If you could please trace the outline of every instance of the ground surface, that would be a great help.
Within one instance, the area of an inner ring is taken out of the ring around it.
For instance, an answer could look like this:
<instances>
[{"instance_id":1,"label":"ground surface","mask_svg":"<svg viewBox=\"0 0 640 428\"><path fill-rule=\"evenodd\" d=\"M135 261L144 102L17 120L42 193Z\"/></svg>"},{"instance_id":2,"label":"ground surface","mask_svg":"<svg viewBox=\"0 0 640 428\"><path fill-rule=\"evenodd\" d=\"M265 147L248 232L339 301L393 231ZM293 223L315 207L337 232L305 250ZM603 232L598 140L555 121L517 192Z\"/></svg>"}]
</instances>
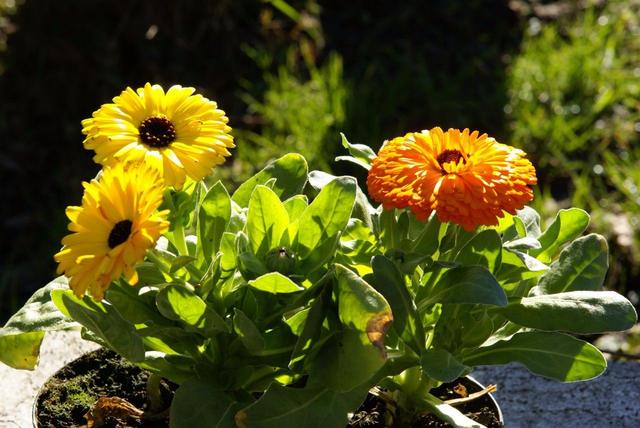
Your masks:
<instances>
[{"instance_id":1,"label":"ground surface","mask_svg":"<svg viewBox=\"0 0 640 428\"><path fill-rule=\"evenodd\" d=\"M521 366L513 365L478 368L472 375L482 384L496 383L499 389L494 395L502 410L507 428L516 427L526 427L547 428L552 427L575 428L595 427L636 428L640 426L640 362L610 362L605 374L594 380L586 382L562 383L537 377L531 374Z\"/></svg>"},{"instance_id":2,"label":"ground surface","mask_svg":"<svg viewBox=\"0 0 640 428\"><path fill-rule=\"evenodd\" d=\"M573 428L596 427L636 428L640 426L640 364L612 362L604 375L594 381L568 384L564 384L535 377L523 368L515 365L480 368L473 373L476 379L485 384L493 383L498 384L499 390L495 395L502 409L507 427L554 427ZM33 372L15 370L0 364L0 428L32 428L31 415L33 401L38 389L50 375L73 358L97 346L81 340L78 332L60 332L47 335L42 346L40 366Z\"/></svg>"},{"instance_id":3,"label":"ground surface","mask_svg":"<svg viewBox=\"0 0 640 428\"><path fill-rule=\"evenodd\" d=\"M0 363L0 428L32 428L32 408L35 396L43 383L56 371L70 361L84 353L97 348L96 344L82 340L78 332L54 332L46 335L41 348L40 362L35 371L27 371L15 370Z\"/></svg>"}]
</instances>

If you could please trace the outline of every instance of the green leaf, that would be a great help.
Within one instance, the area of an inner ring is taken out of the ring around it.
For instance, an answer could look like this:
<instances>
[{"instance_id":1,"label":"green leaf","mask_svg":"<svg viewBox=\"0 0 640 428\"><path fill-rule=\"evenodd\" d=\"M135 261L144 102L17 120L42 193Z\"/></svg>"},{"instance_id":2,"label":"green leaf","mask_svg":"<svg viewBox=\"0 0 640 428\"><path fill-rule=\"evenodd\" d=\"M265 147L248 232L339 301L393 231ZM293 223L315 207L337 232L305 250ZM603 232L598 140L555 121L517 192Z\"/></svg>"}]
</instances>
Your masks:
<instances>
[{"instance_id":1,"label":"green leaf","mask_svg":"<svg viewBox=\"0 0 640 428\"><path fill-rule=\"evenodd\" d=\"M22 308L11 317L0 331L0 361L16 369L33 369L37 363L40 345L46 331L65 330L75 328L77 324L60 312L51 299L50 294L52 290L61 289L68 289L67 277L61 276L35 292L27 301Z\"/></svg>"},{"instance_id":2,"label":"green leaf","mask_svg":"<svg viewBox=\"0 0 640 428\"><path fill-rule=\"evenodd\" d=\"M225 232L222 237L221 241L220 250L222 254L221 261L221 269L226 272L232 271L236 266L236 247L235 243L236 237L235 235L231 233Z\"/></svg>"},{"instance_id":3,"label":"green leaf","mask_svg":"<svg viewBox=\"0 0 640 428\"><path fill-rule=\"evenodd\" d=\"M199 379L190 379L180 385L176 392L171 405L170 418L170 428L191 428L205 426L209 428L225 428L234 426L234 417L239 405L231 396L222 391L211 388L211 384Z\"/></svg>"},{"instance_id":4,"label":"green leaf","mask_svg":"<svg viewBox=\"0 0 640 428\"><path fill-rule=\"evenodd\" d=\"M459 428L486 428L485 426L471 419L454 407L447 404L438 398L428 393L423 397L418 397L423 407L428 410L450 426L453 426Z\"/></svg>"},{"instance_id":5,"label":"green leaf","mask_svg":"<svg viewBox=\"0 0 640 428\"><path fill-rule=\"evenodd\" d=\"M292 293L304 290L304 288L300 286L287 277L277 272L272 272L263 275L254 280L248 281L248 284L252 287L258 290L274 294L281 293Z\"/></svg>"},{"instance_id":6,"label":"green leaf","mask_svg":"<svg viewBox=\"0 0 640 428\"><path fill-rule=\"evenodd\" d=\"M272 383L265 393L254 403L238 412L235 417L236 425L241 428L298 428L302 426L306 428L344 427L348 422L348 414L354 411L365 399L369 386L362 387L345 393L334 391L310 380L304 388L293 388L282 386L276 382Z\"/></svg>"},{"instance_id":7,"label":"green leaf","mask_svg":"<svg viewBox=\"0 0 640 428\"><path fill-rule=\"evenodd\" d=\"M194 374L193 369L194 365L194 361L190 358L178 355L165 354L161 352L147 352L144 361L137 363L138 366L144 369L152 371L176 383L181 384L192 378Z\"/></svg>"},{"instance_id":8,"label":"green leaf","mask_svg":"<svg viewBox=\"0 0 640 428\"><path fill-rule=\"evenodd\" d=\"M147 261L138 264L135 268L139 278L138 285L143 286L151 284L161 284L167 282L169 278L155 263Z\"/></svg>"},{"instance_id":9,"label":"green leaf","mask_svg":"<svg viewBox=\"0 0 640 428\"><path fill-rule=\"evenodd\" d=\"M286 209L278 197L272 190L265 186L259 185L255 189L251 197L247 214L247 233L251 247L254 254L259 257L264 257L267 252L278 245L283 234L287 228L289 222L289 218Z\"/></svg>"},{"instance_id":10,"label":"green leaf","mask_svg":"<svg viewBox=\"0 0 640 428\"><path fill-rule=\"evenodd\" d=\"M132 324L141 324L151 322L155 324L166 324L167 320L159 314L155 304L155 297L157 293L154 291L149 291L142 293L140 287L131 287L130 285L119 282L115 282L106 290L106 300L114 306L126 320Z\"/></svg>"},{"instance_id":11,"label":"green leaf","mask_svg":"<svg viewBox=\"0 0 640 428\"><path fill-rule=\"evenodd\" d=\"M585 380L591 379L603 373L606 368L606 361L598 349L586 342L565 334L553 332L524 332L513 335L510 339L497 342L489 346L478 348L466 355L463 362L468 366L506 364L512 362L519 362L534 374L566 382Z\"/></svg>"},{"instance_id":12,"label":"green leaf","mask_svg":"<svg viewBox=\"0 0 640 428\"><path fill-rule=\"evenodd\" d=\"M304 324L299 334L297 342L291 355L291 360L289 364L289 368L298 373L303 367L303 358L311 349L314 343L318 338L322 331L322 325L326 315L330 292L324 290L313 302L309 310L304 313ZM291 324L289 324L296 335L301 328L295 329ZM300 312L293 317L299 316Z\"/></svg>"},{"instance_id":13,"label":"green leaf","mask_svg":"<svg viewBox=\"0 0 640 428\"><path fill-rule=\"evenodd\" d=\"M308 276L315 271L320 268L325 264L331 261L336 256L336 252L341 236L340 232L339 232L319 243L305 258L297 262L295 270L298 275Z\"/></svg>"},{"instance_id":14,"label":"green leaf","mask_svg":"<svg viewBox=\"0 0 640 428\"><path fill-rule=\"evenodd\" d=\"M254 188L258 185L267 183L272 178L276 179L273 190L278 197L283 200L287 199L294 195L301 193L307 180L308 168L306 160L300 154L290 153L267 165L264 169L243 183L235 192L232 197L233 201L242 207L247 207Z\"/></svg>"},{"instance_id":15,"label":"green leaf","mask_svg":"<svg viewBox=\"0 0 640 428\"><path fill-rule=\"evenodd\" d=\"M366 162L358 158L352 156L348 156L342 155L334 158L335 161L344 161L352 163L361 167L367 170L369 170L370 169L370 165Z\"/></svg>"},{"instance_id":16,"label":"green leaf","mask_svg":"<svg viewBox=\"0 0 640 428\"><path fill-rule=\"evenodd\" d=\"M539 241L532 237L525 237L513 240L504 243L503 246L504 248L522 251L525 251L533 249L540 249L541 245Z\"/></svg>"},{"instance_id":17,"label":"green leaf","mask_svg":"<svg viewBox=\"0 0 640 428\"><path fill-rule=\"evenodd\" d=\"M196 294L182 285L168 285L159 291L156 297L156 304L158 309L163 316L171 320L178 321L200 332L206 336L212 336L219 332L228 332L229 330L224 320Z\"/></svg>"},{"instance_id":18,"label":"green leaf","mask_svg":"<svg viewBox=\"0 0 640 428\"><path fill-rule=\"evenodd\" d=\"M264 263L259 259L251 252L246 251L239 254L237 261L238 269L245 279L253 279L258 277L268 272L268 270Z\"/></svg>"},{"instance_id":19,"label":"green leaf","mask_svg":"<svg viewBox=\"0 0 640 428\"><path fill-rule=\"evenodd\" d=\"M198 250L201 251L207 264L209 263L220 248L220 242L231 217L231 201L226 189L219 180L207 193L201 203L198 213Z\"/></svg>"},{"instance_id":20,"label":"green leaf","mask_svg":"<svg viewBox=\"0 0 640 428\"><path fill-rule=\"evenodd\" d=\"M198 355L201 351L200 347L206 339L204 337L196 335L183 327L172 325L165 325L137 326L137 331L144 339L145 347L149 350L154 350L169 354L194 355Z\"/></svg>"},{"instance_id":21,"label":"green leaf","mask_svg":"<svg viewBox=\"0 0 640 428\"><path fill-rule=\"evenodd\" d=\"M186 227L189 224L197 202L197 192L189 193L185 191L187 189L177 190L167 188L164 192L163 201L159 209L161 210L168 209L169 211L168 219L170 223L170 230L173 230L177 224L181 224Z\"/></svg>"},{"instance_id":22,"label":"green leaf","mask_svg":"<svg viewBox=\"0 0 640 428\"><path fill-rule=\"evenodd\" d=\"M366 334L357 330L345 329L332 336L327 342L323 344L320 350L313 360L311 367L311 376L319 380L331 390L343 392L349 391L371 379L384 364L386 359L384 355L371 344Z\"/></svg>"},{"instance_id":23,"label":"green leaf","mask_svg":"<svg viewBox=\"0 0 640 428\"><path fill-rule=\"evenodd\" d=\"M423 372L430 377L439 381L445 382L449 382L453 381L462 375L466 368L463 364L456 359L447 351L443 349L430 349L423 352L421 356L421 364Z\"/></svg>"},{"instance_id":24,"label":"green leaf","mask_svg":"<svg viewBox=\"0 0 640 428\"><path fill-rule=\"evenodd\" d=\"M308 204L308 200L306 195L296 195L284 201L284 205L286 209L290 219L298 219L302 213L307 208Z\"/></svg>"},{"instance_id":25,"label":"green leaf","mask_svg":"<svg viewBox=\"0 0 640 428\"><path fill-rule=\"evenodd\" d=\"M343 232L347 225L354 206L356 191L356 183L353 177L337 177L322 189L318 195L302 214L300 218L296 242L297 252L301 258L305 258L321 242L339 232Z\"/></svg>"},{"instance_id":26,"label":"green leaf","mask_svg":"<svg viewBox=\"0 0 640 428\"><path fill-rule=\"evenodd\" d=\"M413 242L411 248L411 252L418 253L427 256L431 256L438 250L440 242L440 233L444 223L440 222L435 214L433 214L422 228L421 232Z\"/></svg>"},{"instance_id":27,"label":"green leaf","mask_svg":"<svg viewBox=\"0 0 640 428\"><path fill-rule=\"evenodd\" d=\"M590 334L611 331L622 331L632 327L638 319L633 305L624 297L613 291L571 291L561 293L522 298L517 301L511 302L507 307L496 310L511 321L521 326L550 331L564 331L582 334Z\"/></svg>"},{"instance_id":28,"label":"green leaf","mask_svg":"<svg viewBox=\"0 0 640 428\"><path fill-rule=\"evenodd\" d=\"M171 264L169 271L169 273L174 273L180 269L188 265L196 259L195 257L184 255L179 255L172 259Z\"/></svg>"},{"instance_id":29,"label":"green leaf","mask_svg":"<svg viewBox=\"0 0 640 428\"><path fill-rule=\"evenodd\" d=\"M69 290L68 280L65 276L60 276L35 292L27 301L22 308L11 317L0 331L0 335L18 334L27 332L40 331L53 331L69 329L79 326L63 314L56 306L52 300L51 293L54 290Z\"/></svg>"},{"instance_id":30,"label":"green leaf","mask_svg":"<svg viewBox=\"0 0 640 428\"><path fill-rule=\"evenodd\" d=\"M368 146L363 144L351 144L347 139L343 133L340 133L341 137L342 146L348 150L351 156L338 156L335 160L345 160L350 161L368 170L370 169L371 161L376 157L376 153Z\"/></svg>"},{"instance_id":31,"label":"green leaf","mask_svg":"<svg viewBox=\"0 0 640 428\"><path fill-rule=\"evenodd\" d=\"M485 307L477 307L464 311L459 311L454 322L461 329L460 336L462 347L477 347L484 343L493 333L495 329L494 323L489 313L492 309Z\"/></svg>"},{"instance_id":32,"label":"green leaf","mask_svg":"<svg viewBox=\"0 0 640 428\"><path fill-rule=\"evenodd\" d=\"M356 274L342 265L336 264L337 286L335 290L337 297L339 309L339 318L346 327L366 333L370 342L384 353L384 340L386 331L392 323L393 319L390 306L382 294L377 291Z\"/></svg>"},{"instance_id":33,"label":"green leaf","mask_svg":"<svg viewBox=\"0 0 640 428\"><path fill-rule=\"evenodd\" d=\"M265 341L256 325L240 310L238 308L234 308L234 317L233 322L234 330L239 337L241 341L250 353L256 353L265 348Z\"/></svg>"},{"instance_id":34,"label":"green leaf","mask_svg":"<svg viewBox=\"0 0 640 428\"><path fill-rule=\"evenodd\" d=\"M87 296L81 299L75 296L71 290L58 290L51 291L51 297L53 301L60 310L67 313L76 321L85 327L111 349L131 361L135 362L144 360L144 349L142 337L136 331L135 327L124 319L112 305L106 302L97 302Z\"/></svg>"},{"instance_id":35,"label":"green leaf","mask_svg":"<svg viewBox=\"0 0 640 428\"><path fill-rule=\"evenodd\" d=\"M589 290L596 291L601 290L608 268L608 249L607 242L601 235L591 234L575 240L561 252L558 260L551 264L550 268L541 278L538 284L538 288L541 294L550 294L568 291Z\"/></svg>"},{"instance_id":36,"label":"green leaf","mask_svg":"<svg viewBox=\"0 0 640 428\"><path fill-rule=\"evenodd\" d=\"M538 238L541 234L540 223L540 215L531 207L526 206L517 211L517 218L522 221L522 223L525 229L524 231L523 237L525 236L534 238Z\"/></svg>"},{"instance_id":37,"label":"green leaf","mask_svg":"<svg viewBox=\"0 0 640 428\"><path fill-rule=\"evenodd\" d=\"M576 208L572 208L565 210L560 210L557 215L554 221L548 228L538 239L541 245L541 249L529 251L531 255L537 258L544 263L549 263L559 251L561 246L565 243L576 238L585 230L589 223L589 215L583 210Z\"/></svg>"},{"instance_id":38,"label":"green leaf","mask_svg":"<svg viewBox=\"0 0 640 428\"><path fill-rule=\"evenodd\" d=\"M502 261L498 275L501 281L505 278L510 277L515 281L518 281L524 279L534 278L542 274L550 268L548 266L537 259L524 252L512 249L504 249L502 253Z\"/></svg>"},{"instance_id":39,"label":"green leaf","mask_svg":"<svg viewBox=\"0 0 640 428\"><path fill-rule=\"evenodd\" d=\"M413 348L416 353L420 353L424 346L425 334L417 314L417 310L414 302L407 288L406 283L402 274L391 260L383 256L378 255L373 257L371 263L373 270L373 274L371 282L375 289L381 293L389 303L394 317L393 327L397 333L407 344Z\"/></svg>"},{"instance_id":40,"label":"green leaf","mask_svg":"<svg viewBox=\"0 0 640 428\"><path fill-rule=\"evenodd\" d=\"M371 231L373 228L372 216L377 214L377 210L373 208L364 192L360 188L359 186L356 186L356 200L352 215L352 217L363 221ZM322 189L337 177L322 171L314 170L309 173L309 183L314 189L319 191Z\"/></svg>"},{"instance_id":41,"label":"green leaf","mask_svg":"<svg viewBox=\"0 0 640 428\"><path fill-rule=\"evenodd\" d=\"M480 232L467 242L457 255L454 261L462 265L469 266L477 265L487 268L490 272L497 273L501 262L502 242L497 232L491 228Z\"/></svg>"},{"instance_id":42,"label":"green leaf","mask_svg":"<svg viewBox=\"0 0 640 428\"><path fill-rule=\"evenodd\" d=\"M447 270L437 282L431 294L418 304L419 310L428 305L437 303L450 304L484 304L498 306L507 306L507 298L503 290L495 278L486 268L478 266L460 266Z\"/></svg>"},{"instance_id":43,"label":"green leaf","mask_svg":"<svg viewBox=\"0 0 640 428\"><path fill-rule=\"evenodd\" d=\"M9 366L16 369L20 369L33 370L38 363L39 357L40 346L45 334L45 331L33 331L31 332L25 332L17 334L4 334L0 331L0 361Z\"/></svg>"}]
</instances>

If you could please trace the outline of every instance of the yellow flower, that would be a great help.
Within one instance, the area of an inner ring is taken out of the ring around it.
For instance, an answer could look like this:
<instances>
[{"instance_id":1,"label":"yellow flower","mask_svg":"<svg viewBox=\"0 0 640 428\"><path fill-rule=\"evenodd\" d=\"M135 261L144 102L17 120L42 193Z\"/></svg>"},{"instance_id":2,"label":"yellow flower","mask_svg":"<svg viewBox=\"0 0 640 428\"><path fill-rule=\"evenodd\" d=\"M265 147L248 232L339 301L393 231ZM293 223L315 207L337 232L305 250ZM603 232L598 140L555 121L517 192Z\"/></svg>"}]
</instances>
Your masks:
<instances>
[{"instance_id":1,"label":"yellow flower","mask_svg":"<svg viewBox=\"0 0 640 428\"><path fill-rule=\"evenodd\" d=\"M113 100L113 104L105 104L89 118L82 121L83 133L87 136L84 141L84 147L95 151L94 161L103 165L111 165L120 162L143 160L162 171L166 185L181 188L187 176L196 181L210 174L214 167L224 162L226 156L230 155L228 149L234 147L233 141L224 111L217 108L217 104L200 95L192 95L196 89L173 86L165 93L161 86L148 84L136 91L129 87Z\"/></svg>"},{"instance_id":2,"label":"yellow flower","mask_svg":"<svg viewBox=\"0 0 640 428\"><path fill-rule=\"evenodd\" d=\"M102 299L105 291L111 282L123 275L130 284L135 284L139 280L134 266L143 259L147 250L154 246L160 235L168 230L167 211L155 212L162 202L164 185L158 171L143 164L118 164L111 167L105 167L100 177L84 184L84 193L81 206L71 206L65 211L70 221L69 228L72 233L62 239L63 248L54 257L59 264L57 270L59 274L63 273L70 278L69 284L76 295L80 297L88 290L97 301Z\"/></svg>"},{"instance_id":3,"label":"yellow flower","mask_svg":"<svg viewBox=\"0 0 640 428\"><path fill-rule=\"evenodd\" d=\"M446 132L437 127L420 133L410 133L387 142L381 149L372 164L367 181L369 194L386 208L410 208L420 220L425 220L434 210L441 221L449 221L462 225L466 231L472 231L479 225L498 225L498 217L502 217L506 211L512 214L534 198L530 186L537 183L535 169L522 150L500 143L485 134L479 135L478 131L450 129Z\"/></svg>"}]
</instances>

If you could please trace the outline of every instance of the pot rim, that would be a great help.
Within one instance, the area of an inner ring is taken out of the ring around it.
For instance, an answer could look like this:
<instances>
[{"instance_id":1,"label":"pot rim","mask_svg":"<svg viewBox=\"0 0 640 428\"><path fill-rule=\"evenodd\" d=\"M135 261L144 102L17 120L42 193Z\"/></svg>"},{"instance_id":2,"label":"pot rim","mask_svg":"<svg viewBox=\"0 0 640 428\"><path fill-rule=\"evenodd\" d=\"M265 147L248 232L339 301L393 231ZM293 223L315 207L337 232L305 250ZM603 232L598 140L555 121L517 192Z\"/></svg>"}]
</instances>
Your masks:
<instances>
[{"instance_id":1,"label":"pot rim","mask_svg":"<svg viewBox=\"0 0 640 428\"><path fill-rule=\"evenodd\" d=\"M59 374L64 368L89 354L97 352L106 348L101 347L96 349L86 352L82 354L70 361L66 363L47 378L43 383L38 390L33 402L32 407L32 422L33 428L41 428L37 418L38 403L43 392L43 388L51 379Z\"/></svg>"},{"instance_id":2,"label":"pot rim","mask_svg":"<svg viewBox=\"0 0 640 428\"><path fill-rule=\"evenodd\" d=\"M499 404L495 398L492 393L487 394L497 410L498 414L498 418L500 422L504 425L505 424L504 417ZM474 383L482 389L486 388L485 387L484 385L477 380L472 376L470 375L463 376Z\"/></svg>"}]
</instances>

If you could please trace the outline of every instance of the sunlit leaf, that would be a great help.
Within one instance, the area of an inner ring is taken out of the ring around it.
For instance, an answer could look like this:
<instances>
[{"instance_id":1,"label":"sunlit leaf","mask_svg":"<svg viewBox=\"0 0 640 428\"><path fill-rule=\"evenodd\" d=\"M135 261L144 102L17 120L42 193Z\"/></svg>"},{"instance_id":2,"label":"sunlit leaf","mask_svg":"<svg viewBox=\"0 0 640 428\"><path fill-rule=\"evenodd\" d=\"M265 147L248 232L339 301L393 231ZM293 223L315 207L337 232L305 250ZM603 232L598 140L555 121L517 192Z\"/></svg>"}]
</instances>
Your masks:
<instances>
[{"instance_id":1,"label":"sunlit leaf","mask_svg":"<svg viewBox=\"0 0 640 428\"><path fill-rule=\"evenodd\" d=\"M564 210L560 210L552 224L538 238L542 248L538 250L533 250L529 253L534 256L544 263L550 262L560 250L563 244L579 236L588 226L590 217L585 211L577 208L572 208Z\"/></svg>"},{"instance_id":2,"label":"sunlit leaf","mask_svg":"<svg viewBox=\"0 0 640 428\"><path fill-rule=\"evenodd\" d=\"M248 285L258 290L274 294L283 293L292 293L304 290L304 288L300 286L287 277L277 272L270 272L248 282Z\"/></svg>"},{"instance_id":3,"label":"sunlit leaf","mask_svg":"<svg viewBox=\"0 0 640 428\"><path fill-rule=\"evenodd\" d=\"M289 153L267 165L265 168L249 179L244 182L235 192L232 197L233 201L242 207L247 207L254 188L258 185L267 183L272 178L276 179L272 190L281 200L285 200L301 192L307 180L308 168L306 160L299 154Z\"/></svg>"},{"instance_id":4,"label":"sunlit leaf","mask_svg":"<svg viewBox=\"0 0 640 428\"><path fill-rule=\"evenodd\" d=\"M260 185L254 189L249 202L249 207L247 215L247 233L253 254L259 257L263 257L271 249L279 245L280 240L288 225L289 221L288 214L284 206L276 194L270 189L264 186Z\"/></svg>"},{"instance_id":5,"label":"sunlit leaf","mask_svg":"<svg viewBox=\"0 0 640 428\"><path fill-rule=\"evenodd\" d=\"M201 202L198 214L198 250L201 251L206 262L210 262L214 255L220 248L220 242L231 217L231 201L226 189L219 180L207 193Z\"/></svg>"},{"instance_id":6,"label":"sunlit leaf","mask_svg":"<svg viewBox=\"0 0 640 428\"><path fill-rule=\"evenodd\" d=\"M558 260L551 264L550 268L541 278L538 284L538 288L541 294L551 294L565 291L588 290L596 291L601 290L608 268L608 248L606 240L601 235L591 234L575 240L561 252Z\"/></svg>"},{"instance_id":7,"label":"sunlit leaf","mask_svg":"<svg viewBox=\"0 0 640 428\"><path fill-rule=\"evenodd\" d=\"M632 327L638 319L633 305L625 298L616 292L608 291L571 291L556 294L527 297L510 302L509 306L496 310L511 321L521 326L550 331L564 331L585 334L601 333L608 331L621 331Z\"/></svg>"},{"instance_id":8,"label":"sunlit leaf","mask_svg":"<svg viewBox=\"0 0 640 428\"><path fill-rule=\"evenodd\" d=\"M562 381L575 381L591 379L603 373L606 368L606 361L598 349L587 342L575 338L569 335L555 332L522 332L514 335L507 340L496 342L492 345L476 349L468 353L463 360L464 364L471 366L505 364L512 362L518 362L524 365L534 374Z\"/></svg>"}]
</instances>

